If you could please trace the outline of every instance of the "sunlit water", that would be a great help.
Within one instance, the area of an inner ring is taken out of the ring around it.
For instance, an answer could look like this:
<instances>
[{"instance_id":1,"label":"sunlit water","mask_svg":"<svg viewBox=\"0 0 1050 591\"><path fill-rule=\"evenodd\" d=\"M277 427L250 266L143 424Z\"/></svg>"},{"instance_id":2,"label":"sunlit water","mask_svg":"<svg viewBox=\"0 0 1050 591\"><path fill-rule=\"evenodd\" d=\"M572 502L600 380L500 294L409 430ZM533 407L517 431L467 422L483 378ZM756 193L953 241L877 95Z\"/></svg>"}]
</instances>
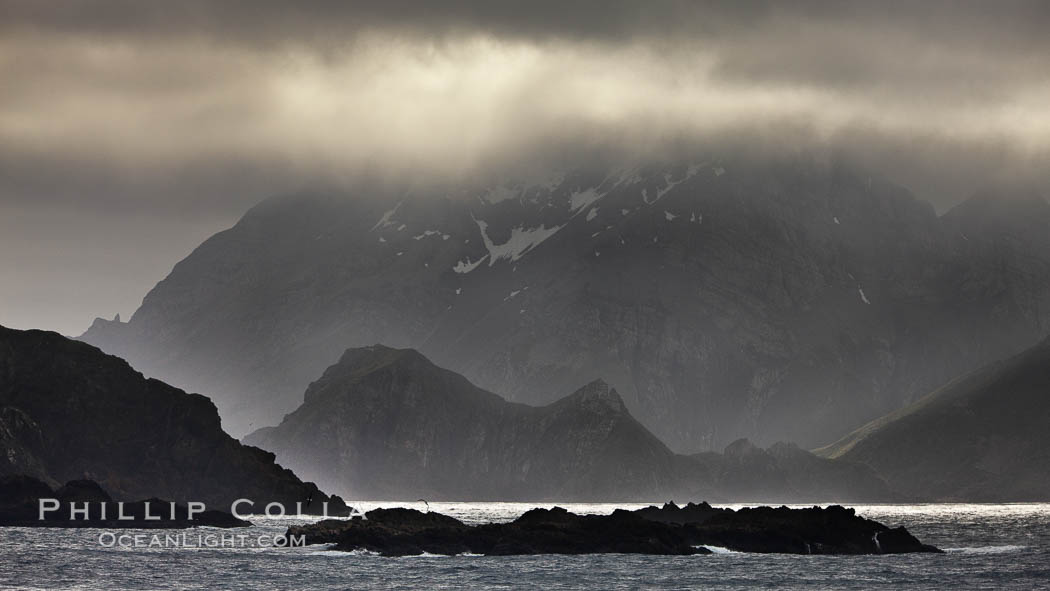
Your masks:
<instances>
[{"instance_id":1,"label":"sunlit water","mask_svg":"<svg viewBox=\"0 0 1050 591\"><path fill-rule=\"evenodd\" d=\"M923 505L856 505L859 514L892 525L903 525L922 540L948 550L944 555L806 556L729 553L684 557L621 555L490 557L470 556L432 556L391 558L331 551L320 545L301 548L241 547L212 548L202 547L107 548L100 545L101 530L0 528L0 587L24 589L248 589L529 588L560 589L712 588L927 589L1027 589L1050 588L1050 504L971 505L967 504L931 504ZM430 503L430 509L473 523L511 520L532 507L553 504L493 503ZM279 534L301 520L253 518L257 527L232 530L195 529L185 531L191 542L200 534L246 535L250 540ZM617 507L637 508L645 505L614 504L560 504L575 513L608 513ZM359 502L352 505L363 510L379 507L404 506L425 509L424 503ZM157 531L122 532L153 536Z\"/></svg>"}]
</instances>

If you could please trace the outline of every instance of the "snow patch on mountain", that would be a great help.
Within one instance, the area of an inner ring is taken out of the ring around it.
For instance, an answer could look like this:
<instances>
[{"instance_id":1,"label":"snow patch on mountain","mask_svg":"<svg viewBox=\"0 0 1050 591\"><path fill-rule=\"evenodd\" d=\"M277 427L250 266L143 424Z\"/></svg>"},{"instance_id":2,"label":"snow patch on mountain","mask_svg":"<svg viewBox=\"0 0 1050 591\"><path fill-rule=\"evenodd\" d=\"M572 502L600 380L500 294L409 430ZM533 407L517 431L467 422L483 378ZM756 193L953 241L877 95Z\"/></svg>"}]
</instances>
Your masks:
<instances>
[{"instance_id":1,"label":"snow patch on mountain","mask_svg":"<svg viewBox=\"0 0 1050 591\"><path fill-rule=\"evenodd\" d=\"M469 258L457 262L457 264L453 267L453 271L457 273L464 274L471 272L489 257L489 255L485 255L472 263Z\"/></svg>"},{"instance_id":2,"label":"snow patch on mountain","mask_svg":"<svg viewBox=\"0 0 1050 591\"><path fill-rule=\"evenodd\" d=\"M688 180L694 176L699 172L699 166L690 166L683 177L676 181L673 177L671 173L665 173L664 178L665 186L662 188L657 188L655 197L650 201L647 188L642 190L642 194L643 200L646 204L650 205L661 199L667 193L677 186Z\"/></svg>"},{"instance_id":3,"label":"snow patch on mountain","mask_svg":"<svg viewBox=\"0 0 1050 591\"><path fill-rule=\"evenodd\" d=\"M548 193L552 192L564 182L567 173L564 171L555 171L545 178L537 182L538 187L545 189Z\"/></svg>"},{"instance_id":4,"label":"snow patch on mountain","mask_svg":"<svg viewBox=\"0 0 1050 591\"><path fill-rule=\"evenodd\" d=\"M516 261L547 239L562 229L564 225L548 228L544 225L526 229L522 225L511 229L511 235L507 242L500 244L495 244L487 233L488 224L484 221L474 218L478 226L485 245L489 253L489 267L502 259L507 259L511 261Z\"/></svg>"},{"instance_id":5,"label":"snow patch on mountain","mask_svg":"<svg viewBox=\"0 0 1050 591\"><path fill-rule=\"evenodd\" d=\"M608 193L600 193L595 186L582 191L574 191L570 196L570 211L575 213L579 211L604 197Z\"/></svg>"},{"instance_id":6,"label":"snow patch on mountain","mask_svg":"<svg viewBox=\"0 0 1050 591\"><path fill-rule=\"evenodd\" d=\"M610 179L614 179L613 186L630 186L642 182L642 178L637 167L632 168L626 168L616 171L607 178Z\"/></svg>"},{"instance_id":7,"label":"snow patch on mountain","mask_svg":"<svg viewBox=\"0 0 1050 591\"><path fill-rule=\"evenodd\" d=\"M488 189L481 199L490 204L494 204L517 198L521 191L519 188L511 188L504 186Z\"/></svg>"},{"instance_id":8,"label":"snow patch on mountain","mask_svg":"<svg viewBox=\"0 0 1050 591\"><path fill-rule=\"evenodd\" d=\"M590 221L597 217L598 209L599 208L595 207L590 210L587 215L586 218L587 221Z\"/></svg>"},{"instance_id":9,"label":"snow patch on mountain","mask_svg":"<svg viewBox=\"0 0 1050 591\"><path fill-rule=\"evenodd\" d=\"M392 225L396 223L393 219L393 217L401 206L403 202L399 201L393 208L384 213L374 226L369 230L372 231Z\"/></svg>"}]
</instances>

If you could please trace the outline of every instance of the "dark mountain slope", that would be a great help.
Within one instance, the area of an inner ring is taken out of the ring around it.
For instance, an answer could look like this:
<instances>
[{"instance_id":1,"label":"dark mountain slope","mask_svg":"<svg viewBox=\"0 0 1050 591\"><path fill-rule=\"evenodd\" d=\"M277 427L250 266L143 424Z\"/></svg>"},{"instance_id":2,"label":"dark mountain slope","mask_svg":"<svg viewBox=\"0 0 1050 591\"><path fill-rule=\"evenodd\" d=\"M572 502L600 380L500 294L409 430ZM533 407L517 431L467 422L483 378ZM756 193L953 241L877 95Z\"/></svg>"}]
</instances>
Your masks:
<instances>
[{"instance_id":1,"label":"dark mountain slope","mask_svg":"<svg viewBox=\"0 0 1050 591\"><path fill-rule=\"evenodd\" d=\"M866 464L876 469L895 489L928 499L983 501L1046 500L1050 495L1050 344L1050 339L1019 355L991 365L954 381L907 407L870 423L839 441L818 451L822 455Z\"/></svg>"},{"instance_id":2,"label":"dark mountain slope","mask_svg":"<svg viewBox=\"0 0 1050 591\"><path fill-rule=\"evenodd\" d=\"M300 481L292 472L275 464L273 454L241 444L222 431L215 407L205 396L183 392L154 379L146 379L119 358L107 355L92 346L50 332L12 330L0 326L0 446L0 474L27 474L55 486L74 479L94 479L118 499L137 500L157 496L183 503L189 501L206 502L211 508L227 510L234 499L247 498L259 504L277 500L293 511L296 502L304 502L304 509L320 510L320 503L329 499L312 484ZM333 512L342 501L332 503Z\"/></svg>"},{"instance_id":3,"label":"dark mountain slope","mask_svg":"<svg viewBox=\"0 0 1050 591\"><path fill-rule=\"evenodd\" d=\"M795 503L896 501L908 498L891 489L882 478L866 465L848 461L831 460L817 456L790 443L778 442L766 449L759 448L748 440L743 439L732 443L720 454L709 452L689 456L690 460L701 467L702 482L708 482L712 493L693 496L725 502Z\"/></svg>"}]
</instances>

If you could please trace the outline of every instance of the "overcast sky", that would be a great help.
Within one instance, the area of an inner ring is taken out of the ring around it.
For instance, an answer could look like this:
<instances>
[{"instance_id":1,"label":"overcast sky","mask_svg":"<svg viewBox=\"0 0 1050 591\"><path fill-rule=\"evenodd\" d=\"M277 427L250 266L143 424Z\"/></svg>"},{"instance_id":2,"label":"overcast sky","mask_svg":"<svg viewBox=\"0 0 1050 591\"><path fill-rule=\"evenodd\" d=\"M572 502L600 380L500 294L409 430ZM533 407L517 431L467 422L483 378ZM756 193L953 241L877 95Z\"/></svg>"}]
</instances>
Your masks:
<instances>
[{"instance_id":1,"label":"overcast sky","mask_svg":"<svg viewBox=\"0 0 1050 591\"><path fill-rule=\"evenodd\" d=\"M740 137L769 149L813 149L845 154L914 190L942 210L982 186L1007 182L1050 187L1050 2L692 1L379 1L309 2L180 0L176 2L0 0L0 324L81 333L95 316L131 315L148 289L206 236L233 223L247 207L267 196L318 182L350 183L359 170L451 180L500 169L507 162L530 162L556 144L563 153L587 154L612 145L632 155L660 153L684 141Z\"/></svg>"}]
</instances>

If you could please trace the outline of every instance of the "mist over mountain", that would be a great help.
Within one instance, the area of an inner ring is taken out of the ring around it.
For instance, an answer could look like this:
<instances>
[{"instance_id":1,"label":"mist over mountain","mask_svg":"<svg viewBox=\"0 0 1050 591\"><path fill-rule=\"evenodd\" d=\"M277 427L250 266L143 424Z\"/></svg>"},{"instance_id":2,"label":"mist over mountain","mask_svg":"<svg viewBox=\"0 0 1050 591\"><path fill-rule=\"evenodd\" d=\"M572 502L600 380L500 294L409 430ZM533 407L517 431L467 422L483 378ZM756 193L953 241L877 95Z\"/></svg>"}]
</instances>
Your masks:
<instances>
[{"instance_id":1,"label":"mist over mountain","mask_svg":"<svg viewBox=\"0 0 1050 591\"><path fill-rule=\"evenodd\" d=\"M377 343L416 348L439 364L517 402L544 404L600 376L621 393L629 410L675 451L716 450L743 436L765 445L781 439L813 448L912 401L959 373L1029 347L1050 331L1050 254L1043 241L1009 239L1016 231L1034 237L1047 223L1045 201L1000 200L997 226L986 228L980 207L969 202L941 217L905 189L842 165L799 158L774 162L702 160L674 167L579 170L487 187L467 186L433 192L363 183L356 193L314 192L269 199L248 212L235 226L206 240L147 295L127 324L99 320L81 337L152 375L213 397L231 434L271 425L299 405L304 388L348 347Z\"/></svg>"},{"instance_id":2,"label":"mist over mountain","mask_svg":"<svg viewBox=\"0 0 1050 591\"><path fill-rule=\"evenodd\" d=\"M1050 419L1050 338L1019 355L990 365L954 380L905 408L874 421L817 452L824 456L863 463L876 469L894 489L934 500L999 502L1044 500L1050 496L1050 434L1047 429Z\"/></svg>"},{"instance_id":3,"label":"mist over mountain","mask_svg":"<svg viewBox=\"0 0 1050 591\"><path fill-rule=\"evenodd\" d=\"M0 448L0 475L28 475L56 488L70 480L95 480L119 501L158 497L181 502L203 502L213 509L228 510L232 502L243 497L258 503L280 502L292 511L300 502L304 512L322 512L321 503L331 500L312 483L304 483L292 472L274 463L273 454L241 444L222 431L215 407L205 396L185 393L159 381L143 377L122 360L105 354L89 345L50 332L13 330L0 326ZM334 499L330 506L333 515L345 505Z\"/></svg>"},{"instance_id":4,"label":"mist over mountain","mask_svg":"<svg viewBox=\"0 0 1050 591\"><path fill-rule=\"evenodd\" d=\"M860 464L820 458L793 445L778 443L766 451L743 439L733 443L722 454L676 455L631 416L618 393L599 379L543 407L509 402L477 387L458 374L436 366L416 351L376 346L349 350L306 390L304 403L275 427L267 427L250 434L244 441L276 453L278 461L326 488L357 498L456 500L558 500L649 501L669 498L788 502L830 500L886 501L899 498L871 468Z\"/></svg>"}]
</instances>

